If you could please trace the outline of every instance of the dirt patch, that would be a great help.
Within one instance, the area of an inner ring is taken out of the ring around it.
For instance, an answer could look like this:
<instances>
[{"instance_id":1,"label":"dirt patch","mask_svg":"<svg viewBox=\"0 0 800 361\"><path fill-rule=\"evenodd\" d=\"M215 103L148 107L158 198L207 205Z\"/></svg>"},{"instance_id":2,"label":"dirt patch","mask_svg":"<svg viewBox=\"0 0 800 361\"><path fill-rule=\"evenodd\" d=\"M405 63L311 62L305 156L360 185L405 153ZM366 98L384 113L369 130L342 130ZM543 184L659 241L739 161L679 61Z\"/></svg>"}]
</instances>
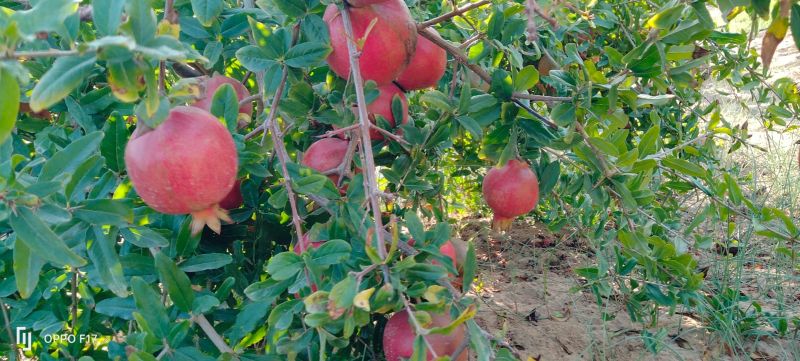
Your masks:
<instances>
[{"instance_id":1,"label":"dirt patch","mask_svg":"<svg viewBox=\"0 0 800 361\"><path fill-rule=\"evenodd\" d=\"M467 220L460 231L461 235L475 242L479 262L480 274L475 293L482 302L477 321L493 334L504 338L525 355L540 361L561 360L735 360L731 353L707 328L689 315L660 313L658 327L647 327L653 333L652 344L660 350L656 355L648 349L642 336L643 325L630 320L624 303L604 298L600 307L591 291L580 289L584 282L574 274L574 268L596 264L586 244L569 235L557 236L533 223L518 221L510 233L503 235L492 234L488 220ZM750 338L743 342L752 360L796 360L791 351L791 342ZM662 327L666 332L655 334Z\"/></svg>"}]
</instances>

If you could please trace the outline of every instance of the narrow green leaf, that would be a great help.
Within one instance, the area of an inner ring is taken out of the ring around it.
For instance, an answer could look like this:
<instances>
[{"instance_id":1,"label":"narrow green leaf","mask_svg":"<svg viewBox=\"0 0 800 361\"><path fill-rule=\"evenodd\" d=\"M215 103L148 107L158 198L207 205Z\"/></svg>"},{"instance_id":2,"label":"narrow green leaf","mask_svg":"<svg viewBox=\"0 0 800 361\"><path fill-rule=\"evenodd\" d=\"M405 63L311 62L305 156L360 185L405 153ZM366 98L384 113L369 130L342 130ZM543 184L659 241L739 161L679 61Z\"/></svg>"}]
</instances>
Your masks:
<instances>
[{"instance_id":1,"label":"narrow green leaf","mask_svg":"<svg viewBox=\"0 0 800 361\"><path fill-rule=\"evenodd\" d=\"M103 137L103 132L97 131L86 135L74 141L60 151L55 154L45 162L39 175L39 181L49 181L65 175L72 172L94 153L97 152Z\"/></svg>"},{"instance_id":2,"label":"narrow green leaf","mask_svg":"<svg viewBox=\"0 0 800 361\"><path fill-rule=\"evenodd\" d=\"M91 224L101 226L105 225L126 226L133 222L133 202L129 199L91 199L76 205L74 212L75 217L83 220Z\"/></svg>"},{"instance_id":3,"label":"narrow green leaf","mask_svg":"<svg viewBox=\"0 0 800 361\"><path fill-rule=\"evenodd\" d=\"M127 284L125 279L122 265L115 247L116 241L116 231L112 231L112 233L107 235L100 227L92 227L87 233L88 244L87 248L88 254L106 287L118 296L123 298L128 296Z\"/></svg>"},{"instance_id":4,"label":"narrow green leaf","mask_svg":"<svg viewBox=\"0 0 800 361\"><path fill-rule=\"evenodd\" d=\"M294 46L287 52L285 61L288 66L296 68L308 67L316 65L322 62L330 53L332 49L328 44L316 42L306 42Z\"/></svg>"},{"instance_id":5,"label":"narrow green leaf","mask_svg":"<svg viewBox=\"0 0 800 361\"><path fill-rule=\"evenodd\" d=\"M66 57L58 58L40 80L31 93L30 106L33 111L37 112L47 108L55 104L60 101L83 82L89 74L94 66L96 59L94 55L84 55L86 56Z\"/></svg>"},{"instance_id":6,"label":"narrow green leaf","mask_svg":"<svg viewBox=\"0 0 800 361\"><path fill-rule=\"evenodd\" d=\"M100 35L116 35L118 29L120 25L125 2L124 0L92 0L92 21Z\"/></svg>"},{"instance_id":7,"label":"narrow green leaf","mask_svg":"<svg viewBox=\"0 0 800 361\"><path fill-rule=\"evenodd\" d=\"M151 330L158 339L164 338L168 335L169 319L166 310L161 302L159 294L155 292L151 286L140 277L136 276L131 279L131 287L134 297L138 313L145 322L147 327Z\"/></svg>"},{"instance_id":8,"label":"narrow green leaf","mask_svg":"<svg viewBox=\"0 0 800 361\"><path fill-rule=\"evenodd\" d=\"M705 177L707 172L702 166L692 163L686 160L673 157L667 157L662 160L662 164L667 167L674 170L687 175L696 177L701 178Z\"/></svg>"},{"instance_id":9,"label":"narrow green leaf","mask_svg":"<svg viewBox=\"0 0 800 361\"><path fill-rule=\"evenodd\" d=\"M476 274L477 266L477 259L474 244L471 240L468 244L468 247L463 267L463 278L462 291L466 293L471 290L471 286Z\"/></svg>"},{"instance_id":10,"label":"narrow green leaf","mask_svg":"<svg viewBox=\"0 0 800 361\"><path fill-rule=\"evenodd\" d=\"M424 242L426 239L424 226L422 222L416 212L412 210L407 210L405 216L405 222L408 229L413 239L417 242Z\"/></svg>"},{"instance_id":11,"label":"narrow green leaf","mask_svg":"<svg viewBox=\"0 0 800 361\"><path fill-rule=\"evenodd\" d=\"M187 275L177 267L173 261L162 252L155 254L155 262L159 277L164 285L173 303L180 309L185 312L191 312L193 303L195 297L194 292L191 287L191 282Z\"/></svg>"},{"instance_id":12,"label":"narrow green leaf","mask_svg":"<svg viewBox=\"0 0 800 361\"><path fill-rule=\"evenodd\" d=\"M33 253L56 265L69 265L79 267L85 265L86 261L71 250L58 235L53 232L48 225L43 222L32 210L26 207L18 207L16 213L12 213L10 217L10 224L17 236L17 240L26 244Z\"/></svg>"},{"instance_id":13,"label":"narrow green leaf","mask_svg":"<svg viewBox=\"0 0 800 361\"><path fill-rule=\"evenodd\" d=\"M188 259L180 264L180 269L185 272L196 272L221 268L231 263L232 262L232 258L230 254L222 253L209 253L207 254L202 254Z\"/></svg>"},{"instance_id":14,"label":"narrow green leaf","mask_svg":"<svg viewBox=\"0 0 800 361\"><path fill-rule=\"evenodd\" d=\"M17 81L5 68L0 68L0 94L3 94L0 97L0 144L4 143L7 138L11 133L15 125L18 114L20 102L20 89Z\"/></svg>"},{"instance_id":15,"label":"narrow green leaf","mask_svg":"<svg viewBox=\"0 0 800 361\"><path fill-rule=\"evenodd\" d=\"M575 105L569 102L565 102L560 104L553 108L550 115L553 120L557 125L566 127L571 125L576 119L576 112Z\"/></svg>"},{"instance_id":16,"label":"narrow green leaf","mask_svg":"<svg viewBox=\"0 0 800 361\"><path fill-rule=\"evenodd\" d=\"M45 262L44 260L32 253L29 247L23 242L16 242L13 251L13 268L16 281L16 285L20 295L24 299L30 297L38 284L40 272Z\"/></svg>"},{"instance_id":17,"label":"narrow green leaf","mask_svg":"<svg viewBox=\"0 0 800 361\"><path fill-rule=\"evenodd\" d=\"M211 113L215 116L224 120L224 123L230 132L237 130L239 109L239 100L233 86L229 84L224 84L217 89L212 98Z\"/></svg>"},{"instance_id":18,"label":"narrow green leaf","mask_svg":"<svg viewBox=\"0 0 800 361\"><path fill-rule=\"evenodd\" d=\"M136 305L134 299L130 297L126 298L121 298L115 297L111 298L105 299L97 303L95 307L95 311L103 315L129 320L133 320L133 313L136 309Z\"/></svg>"},{"instance_id":19,"label":"narrow green leaf","mask_svg":"<svg viewBox=\"0 0 800 361\"><path fill-rule=\"evenodd\" d=\"M477 139L480 139L483 135L482 129L480 125L472 118L465 115L456 117L456 120L471 134Z\"/></svg>"},{"instance_id":20,"label":"narrow green leaf","mask_svg":"<svg viewBox=\"0 0 800 361\"><path fill-rule=\"evenodd\" d=\"M200 22L202 24L207 27L211 26L216 19L221 13L224 7L224 4L222 0L191 0L192 9L195 16Z\"/></svg>"},{"instance_id":21,"label":"narrow green leaf","mask_svg":"<svg viewBox=\"0 0 800 361\"><path fill-rule=\"evenodd\" d=\"M116 111L109 116L103 129L104 136L100 146L100 151L105 160L107 166L115 172L120 173L125 170L124 152L129 136L125 121Z\"/></svg>"},{"instance_id":22,"label":"narrow green leaf","mask_svg":"<svg viewBox=\"0 0 800 361\"><path fill-rule=\"evenodd\" d=\"M142 248L159 247L167 247L170 243L168 239L167 239L159 233L147 227L130 227L121 229L120 233L125 241Z\"/></svg>"},{"instance_id":23,"label":"narrow green leaf","mask_svg":"<svg viewBox=\"0 0 800 361\"><path fill-rule=\"evenodd\" d=\"M797 48L800 49L800 3L793 3L791 9L790 20L790 24L791 32Z\"/></svg>"}]
</instances>

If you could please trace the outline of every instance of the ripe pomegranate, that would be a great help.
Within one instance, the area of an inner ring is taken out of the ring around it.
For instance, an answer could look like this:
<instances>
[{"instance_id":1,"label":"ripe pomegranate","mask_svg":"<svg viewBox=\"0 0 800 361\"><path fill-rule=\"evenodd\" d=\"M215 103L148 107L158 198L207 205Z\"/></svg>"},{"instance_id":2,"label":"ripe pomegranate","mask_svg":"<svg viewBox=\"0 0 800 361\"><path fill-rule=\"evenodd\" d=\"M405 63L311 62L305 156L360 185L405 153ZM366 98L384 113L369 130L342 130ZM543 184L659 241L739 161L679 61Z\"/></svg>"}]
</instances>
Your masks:
<instances>
[{"instance_id":1,"label":"ripe pomegranate","mask_svg":"<svg viewBox=\"0 0 800 361\"><path fill-rule=\"evenodd\" d=\"M214 116L204 110L193 107L180 106L171 110L165 122L153 130L136 136L128 142L125 151L125 162L129 176L138 194L151 208L166 214L189 214L193 215L192 232L197 235L206 224L218 234L221 229L220 220L231 221L226 212L219 207L219 203L230 191L236 181L237 165L238 161L236 148L230 133Z\"/></svg>"},{"instance_id":2,"label":"ripe pomegranate","mask_svg":"<svg viewBox=\"0 0 800 361\"><path fill-rule=\"evenodd\" d=\"M243 205L243 199L241 191L241 181L237 180L231 190L219 204L222 209L231 210L239 208Z\"/></svg>"},{"instance_id":3,"label":"ripe pomegranate","mask_svg":"<svg viewBox=\"0 0 800 361\"><path fill-rule=\"evenodd\" d=\"M213 101L213 97L219 87L225 84L230 84L234 89L240 102L251 95L248 90L243 84L237 80L223 75L216 74L204 81L205 94L194 103L191 105L210 112ZM239 113L243 113L248 115L252 114L253 107L252 103L246 103L239 106Z\"/></svg>"},{"instance_id":4,"label":"ripe pomegranate","mask_svg":"<svg viewBox=\"0 0 800 361\"><path fill-rule=\"evenodd\" d=\"M520 160L512 159L503 167L493 167L484 178L482 188L485 201L494 212L493 229L504 231L509 229L513 218L530 212L537 205L539 194L539 187L537 177L528 164Z\"/></svg>"},{"instance_id":5,"label":"ripe pomegranate","mask_svg":"<svg viewBox=\"0 0 800 361\"><path fill-rule=\"evenodd\" d=\"M375 4L381 3L387 1L385 0L346 0L346 1L350 6L355 7L362 7Z\"/></svg>"},{"instance_id":6,"label":"ripe pomegranate","mask_svg":"<svg viewBox=\"0 0 800 361\"><path fill-rule=\"evenodd\" d=\"M324 174L339 167L343 161L347 152L349 142L345 140L334 138L326 138L317 141L310 146L305 153L302 164ZM340 174L329 174L328 177L336 184L338 183Z\"/></svg>"},{"instance_id":7,"label":"ripe pomegranate","mask_svg":"<svg viewBox=\"0 0 800 361\"><path fill-rule=\"evenodd\" d=\"M409 313L404 310L396 313L390 318L385 327L383 334L383 347L386 361L400 361L401 359L409 359L413 353L413 347L416 335L415 329L409 318ZM449 335L427 335L426 337L436 352L437 356L452 356L458 347L466 336L466 329L462 324ZM451 320L449 314L431 314L432 318L432 325L422 325L427 328L440 327L450 324ZM469 357L465 350L456 361L466 361ZM426 360L430 361L434 359L432 354L428 351Z\"/></svg>"},{"instance_id":8,"label":"ripe pomegranate","mask_svg":"<svg viewBox=\"0 0 800 361\"><path fill-rule=\"evenodd\" d=\"M407 91L435 87L446 71L447 57L446 51L426 38L418 35L416 49L408 66L399 76L396 81L401 87Z\"/></svg>"},{"instance_id":9,"label":"ripe pomegranate","mask_svg":"<svg viewBox=\"0 0 800 361\"><path fill-rule=\"evenodd\" d=\"M410 61L415 48L417 36L416 26L405 3L401 0L391 0L377 1L371 0L358 2L366 6L351 8L349 12L355 39L361 53L359 63L362 76L366 80L372 80L381 85L390 83L403 71ZM326 10L324 18L329 30L331 41L332 51L327 60L332 71L341 77L347 79L350 73L349 53L347 45L348 40L344 28L343 21L336 5L331 3Z\"/></svg>"},{"instance_id":10,"label":"ripe pomegranate","mask_svg":"<svg viewBox=\"0 0 800 361\"><path fill-rule=\"evenodd\" d=\"M393 100L396 94L399 97L402 105L402 116L401 124L407 124L409 119L408 114L408 101L405 95L401 89L395 85L390 83L379 87L378 89L380 93L378 97L372 102L367 105L367 110L372 124L377 124L376 114L385 118L394 128L397 124L392 109ZM370 138L373 140L384 140L384 136L378 130L370 129ZM338 136L342 139L345 135L340 133ZM357 108L354 108L353 111L357 114ZM334 127L335 129L339 127Z\"/></svg>"}]
</instances>

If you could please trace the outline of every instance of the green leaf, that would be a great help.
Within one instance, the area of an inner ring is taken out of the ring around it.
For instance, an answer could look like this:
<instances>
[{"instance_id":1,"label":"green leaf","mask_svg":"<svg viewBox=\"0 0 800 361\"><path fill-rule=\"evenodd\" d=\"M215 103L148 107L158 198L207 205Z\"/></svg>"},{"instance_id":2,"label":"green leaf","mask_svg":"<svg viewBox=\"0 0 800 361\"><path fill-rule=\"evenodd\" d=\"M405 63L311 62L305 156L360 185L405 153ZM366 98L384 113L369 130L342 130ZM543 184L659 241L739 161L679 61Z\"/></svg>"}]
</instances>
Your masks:
<instances>
[{"instance_id":1,"label":"green leaf","mask_svg":"<svg viewBox=\"0 0 800 361\"><path fill-rule=\"evenodd\" d=\"M667 157L662 160L662 164L666 167L687 175L696 177L701 178L705 177L707 172L702 166L692 163L686 160L673 157Z\"/></svg>"},{"instance_id":2,"label":"green leaf","mask_svg":"<svg viewBox=\"0 0 800 361\"><path fill-rule=\"evenodd\" d=\"M0 94L4 94L0 98L0 144L4 143L14 128L18 114L20 102L20 89L17 81L12 74L3 68L0 68Z\"/></svg>"},{"instance_id":3,"label":"green leaf","mask_svg":"<svg viewBox=\"0 0 800 361\"><path fill-rule=\"evenodd\" d=\"M352 251L350 244L345 241L336 239L337 240L330 240L323 243L318 249L312 250L312 262L318 266L325 266L340 263L348 259Z\"/></svg>"},{"instance_id":4,"label":"green leaf","mask_svg":"<svg viewBox=\"0 0 800 361\"><path fill-rule=\"evenodd\" d=\"M177 267L173 261L162 252L155 254L155 264L160 278L174 304L180 309L185 312L190 312L195 298L194 292L191 287L191 282L187 275Z\"/></svg>"},{"instance_id":5,"label":"green leaf","mask_svg":"<svg viewBox=\"0 0 800 361\"><path fill-rule=\"evenodd\" d=\"M294 311L297 311L297 306L302 304L300 300L291 300L282 303L275 307L270 314L267 321L270 327L271 328L277 330L286 330L291 324L291 322L294 317Z\"/></svg>"},{"instance_id":6,"label":"green leaf","mask_svg":"<svg viewBox=\"0 0 800 361\"><path fill-rule=\"evenodd\" d=\"M155 37L157 28L156 27L156 18L155 13L150 4L150 2L144 1L127 1L126 11L128 16L128 21L125 26L132 34L137 43L142 45L147 44Z\"/></svg>"},{"instance_id":7,"label":"green leaf","mask_svg":"<svg viewBox=\"0 0 800 361\"><path fill-rule=\"evenodd\" d=\"M83 220L91 224L100 226L107 225L126 226L133 222L133 204L131 200L127 199L92 199L84 202L76 206L74 213L75 217Z\"/></svg>"},{"instance_id":8,"label":"green leaf","mask_svg":"<svg viewBox=\"0 0 800 361\"><path fill-rule=\"evenodd\" d=\"M45 263L45 261L33 253L27 245L23 242L16 242L13 251L13 265L14 277L16 280L16 285L20 295L24 299L29 298L35 289L39 281L40 272Z\"/></svg>"},{"instance_id":9,"label":"green leaf","mask_svg":"<svg viewBox=\"0 0 800 361\"><path fill-rule=\"evenodd\" d=\"M256 301L262 301L271 303L289 287L293 281L293 279L289 279L282 281L278 281L274 279L269 279L265 281L254 283L247 287L244 291L245 295L251 300Z\"/></svg>"},{"instance_id":10,"label":"green leaf","mask_svg":"<svg viewBox=\"0 0 800 361\"><path fill-rule=\"evenodd\" d=\"M86 79L95 65L96 59L94 55L84 55L86 56L66 57L58 58L40 80L31 93L30 106L33 111L37 112L50 107L63 99Z\"/></svg>"},{"instance_id":11,"label":"green leaf","mask_svg":"<svg viewBox=\"0 0 800 361\"><path fill-rule=\"evenodd\" d=\"M279 281L288 279L293 277L303 269L304 263L302 258L298 255L292 252L282 252L270 258L266 270L273 278Z\"/></svg>"},{"instance_id":12,"label":"green leaf","mask_svg":"<svg viewBox=\"0 0 800 361\"><path fill-rule=\"evenodd\" d=\"M464 115L459 116L455 119L471 134L477 139L480 139L483 135L481 126L471 117Z\"/></svg>"},{"instance_id":13,"label":"green leaf","mask_svg":"<svg viewBox=\"0 0 800 361\"><path fill-rule=\"evenodd\" d=\"M224 6L223 0L191 0L192 9L195 17L199 20L201 24L207 27L211 26L218 16L222 13Z\"/></svg>"},{"instance_id":14,"label":"green leaf","mask_svg":"<svg viewBox=\"0 0 800 361\"><path fill-rule=\"evenodd\" d=\"M237 49L236 57L242 65L250 71L257 72L264 71L277 63L267 50L261 47L250 45Z\"/></svg>"},{"instance_id":15,"label":"green leaf","mask_svg":"<svg viewBox=\"0 0 800 361\"><path fill-rule=\"evenodd\" d=\"M300 17L304 15L307 11L306 5L306 1L288 0L272 0L279 10L285 14L292 17Z\"/></svg>"},{"instance_id":16,"label":"green leaf","mask_svg":"<svg viewBox=\"0 0 800 361\"><path fill-rule=\"evenodd\" d=\"M645 94L639 94L637 97L637 106L649 105L656 106L663 106L669 104L676 96L672 94L664 94L653 96Z\"/></svg>"},{"instance_id":17,"label":"green leaf","mask_svg":"<svg viewBox=\"0 0 800 361\"><path fill-rule=\"evenodd\" d=\"M665 306L673 306L675 303L675 299L671 298L666 295L661 291L660 287L654 284L648 283L645 288L646 293L648 297L660 305Z\"/></svg>"},{"instance_id":18,"label":"green leaf","mask_svg":"<svg viewBox=\"0 0 800 361\"><path fill-rule=\"evenodd\" d=\"M215 116L223 119L225 124L229 131L235 131L238 125L239 103L238 97L232 85L230 84L224 84L217 89L212 98L211 113Z\"/></svg>"},{"instance_id":19,"label":"green leaf","mask_svg":"<svg viewBox=\"0 0 800 361\"><path fill-rule=\"evenodd\" d=\"M55 154L45 162L39 175L39 181L47 181L55 179L58 177L63 177L67 174L72 172L77 168L88 158L97 151L103 136L103 132L97 131L86 135L74 141L60 151Z\"/></svg>"},{"instance_id":20,"label":"green leaf","mask_svg":"<svg viewBox=\"0 0 800 361\"><path fill-rule=\"evenodd\" d=\"M491 82L490 89L491 93L498 97L499 99L508 100L510 99L513 93L513 82L511 77L509 73L502 69L497 69L491 73Z\"/></svg>"},{"instance_id":21,"label":"green leaf","mask_svg":"<svg viewBox=\"0 0 800 361\"><path fill-rule=\"evenodd\" d=\"M66 19L78 10L78 2L73 0L39 0L30 4L34 6L31 9L14 12L12 17L17 23L17 27L20 33L32 39L38 32L50 32L60 30L64 25Z\"/></svg>"},{"instance_id":22,"label":"green leaf","mask_svg":"<svg viewBox=\"0 0 800 361\"><path fill-rule=\"evenodd\" d=\"M465 294L471 290L471 286L476 274L477 268L477 260L475 248L474 244L471 240L468 244L468 247L463 267L463 279L462 290Z\"/></svg>"},{"instance_id":23,"label":"green leaf","mask_svg":"<svg viewBox=\"0 0 800 361\"><path fill-rule=\"evenodd\" d=\"M92 0L92 21L100 35L115 35L120 25L125 2L125 0Z\"/></svg>"},{"instance_id":24,"label":"green leaf","mask_svg":"<svg viewBox=\"0 0 800 361\"><path fill-rule=\"evenodd\" d=\"M87 249L89 257L92 261L93 265L99 274L106 287L119 297L128 297L127 283L124 276L123 267L120 261L119 256L115 247L117 235L115 231L107 235L100 227L92 227L87 233L88 244Z\"/></svg>"},{"instance_id":25,"label":"green leaf","mask_svg":"<svg viewBox=\"0 0 800 361\"><path fill-rule=\"evenodd\" d=\"M800 4L794 3L791 8L790 19L790 24L791 32L797 48L800 49Z\"/></svg>"},{"instance_id":26,"label":"green leaf","mask_svg":"<svg viewBox=\"0 0 800 361\"><path fill-rule=\"evenodd\" d=\"M646 22L645 26L650 28L663 29L671 28L680 18L685 6L681 4L676 6L670 7L659 12L652 17Z\"/></svg>"},{"instance_id":27,"label":"green leaf","mask_svg":"<svg viewBox=\"0 0 800 361\"><path fill-rule=\"evenodd\" d=\"M136 305L134 299L130 297L126 298L121 298L115 297L102 300L96 304L95 309L96 312L104 315L129 320L133 320L133 313L136 309Z\"/></svg>"},{"instance_id":28,"label":"green leaf","mask_svg":"<svg viewBox=\"0 0 800 361\"><path fill-rule=\"evenodd\" d=\"M114 112L109 117L103 129L104 136L100 146L100 152L105 160L107 167L115 172L120 173L125 170L124 151L128 141L129 136L125 121L118 113Z\"/></svg>"},{"instance_id":29,"label":"green leaf","mask_svg":"<svg viewBox=\"0 0 800 361\"><path fill-rule=\"evenodd\" d=\"M416 242L424 242L426 239L424 226L422 222L416 212L412 210L408 210L405 214L405 222L411 236Z\"/></svg>"},{"instance_id":30,"label":"green leaf","mask_svg":"<svg viewBox=\"0 0 800 361\"><path fill-rule=\"evenodd\" d=\"M576 119L576 111L574 103L565 102L558 105L552 109L550 115L553 120L557 125L565 127L572 125Z\"/></svg>"},{"instance_id":31,"label":"green leaf","mask_svg":"<svg viewBox=\"0 0 800 361\"><path fill-rule=\"evenodd\" d=\"M11 214L10 218L10 224L17 236L17 240L26 244L32 252L46 260L56 265L68 265L78 267L86 265L86 261L71 250L58 235L57 235L30 209L26 207L17 207L16 212Z\"/></svg>"},{"instance_id":32,"label":"green leaf","mask_svg":"<svg viewBox=\"0 0 800 361\"><path fill-rule=\"evenodd\" d=\"M290 48L285 57L285 61L288 66L296 68L308 67L316 65L322 62L332 50L328 44L316 42L307 42L296 45Z\"/></svg>"},{"instance_id":33,"label":"green leaf","mask_svg":"<svg viewBox=\"0 0 800 361\"><path fill-rule=\"evenodd\" d=\"M353 300L356 296L358 284L357 283L354 276L350 275L338 283L332 288L329 296L329 300L332 301L337 308L348 308L353 305Z\"/></svg>"},{"instance_id":34,"label":"green leaf","mask_svg":"<svg viewBox=\"0 0 800 361\"><path fill-rule=\"evenodd\" d=\"M169 240L157 232L147 227L130 227L121 229L120 233L125 241L142 248L159 247L165 247L170 244Z\"/></svg>"},{"instance_id":35,"label":"green leaf","mask_svg":"<svg viewBox=\"0 0 800 361\"><path fill-rule=\"evenodd\" d=\"M232 258L230 254L220 253L209 253L207 254L202 254L188 259L180 264L180 269L185 272L196 272L221 268L231 263L232 262Z\"/></svg>"},{"instance_id":36,"label":"green leaf","mask_svg":"<svg viewBox=\"0 0 800 361\"><path fill-rule=\"evenodd\" d=\"M536 67L532 65L526 66L519 72L514 80L514 87L516 91L525 91L531 88L536 85L539 81L540 75Z\"/></svg>"},{"instance_id":37,"label":"green leaf","mask_svg":"<svg viewBox=\"0 0 800 361\"><path fill-rule=\"evenodd\" d=\"M159 294L155 292L151 286L140 277L134 276L131 280L131 287L134 297L136 306L141 317L146 323L147 328L153 332L155 337L160 339L168 336L169 319L166 310L161 302Z\"/></svg>"}]
</instances>

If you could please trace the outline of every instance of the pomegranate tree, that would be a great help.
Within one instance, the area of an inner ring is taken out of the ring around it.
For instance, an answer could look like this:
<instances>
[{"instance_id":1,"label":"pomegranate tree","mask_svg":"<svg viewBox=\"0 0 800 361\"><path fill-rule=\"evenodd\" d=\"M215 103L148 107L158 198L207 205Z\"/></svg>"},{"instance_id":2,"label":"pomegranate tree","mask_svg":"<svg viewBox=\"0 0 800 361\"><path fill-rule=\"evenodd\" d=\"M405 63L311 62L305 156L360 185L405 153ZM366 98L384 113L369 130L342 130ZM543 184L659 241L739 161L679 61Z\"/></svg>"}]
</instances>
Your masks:
<instances>
[{"instance_id":1,"label":"pomegranate tree","mask_svg":"<svg viewBox=\"0 0 800 361\"><path fill-rule=\"evenodd\" d=\"M345 157L349 145L348 141L336 138L326 138L317 141L310 146L305 153L302 164L315 170L322 173L327 173L336 170L342 163ZM341 174L329 174L328 177L337 185Z\"/></svg>"},{"instance_id":2,"label":"pomegranate tree","mask_svg":"<svg viewBox=\"0 0 800 361\"><path fill-rule=\"evenodd\" d=\"M225 84L230 84L233 88L237 95L238 100L241 101L250 96L248 89L240 82L235 79L222 75L217 74L204 80L203 84L205 93L194 103L192 105L210 112L213 101L213 96L220 87ZM253 106L251 102L248 102L239 106L239 113L243 113L249 116L252 114Z\"/></svg>"},{"instance_id":3,"label":"pomegranate tree","mask_svg":"<svg viewBox=\"0 0 800 361\"><path fill-rule=\"evenodd\" d=\"M411 17L408 9L402 0L394 0L376 1L359 1L363 7L351 8L349 12L356 42L359 46L360 53L359 62L361 73L365 80L372 80L381 85L390 83L403 71L408 64L414 51L417 38L416 25ZM350 70L349 55L343 21L338 8L335 4L330 4L326 10L324 18L329 30L332 50L327 60L332 71L342 78L349 78Z\"/></svg>"},{"instance_id":4,"label":"pomegranate tree","mask_svg":"<svg viewBox=\"0 0 800 361\"><path fill-rule=\"evenodd\" d=\"M407 91L422 89L436 86L446 71L447 57L446 51L423 36L418 35L416 49L409 64L406 68L399 76L396 81L401 87Z\"/></svg>"},{"instance_id":5,"label":"pomegranate tree","mask_svg":"<svg viewBox=\"0 0 800 361\"><path fill-rule=\"evenodd\" d=\"M136 136L128 142L125 151L125 162L129 176L134 187L143 201L156 211L168 214L192 214L192 232L196 234L206 225L218 234L222 228L220 220L231 221L226 212L218 205L231 190L236 181L238 157L235 145L230 133L215 117L206 111L195 107L180 106L172 109L164 122L153 130Z\"/></svg>"},{"instance_id":6,"label":"pomegranate tree","mask_svg":"<svg viewBox=\"0 0 800 361\"><path fill-rule=\"evenodd\" d=\"M396 313L388 320L383 333L383 349L387 361L398 361L408 359L412 356L414 349L414 342L417 335L414 326L409 318L409 313L404 310ZM466 328L462 325L454 329L449 335L432 334L425 336L433 349L439 357L444 356L452 356L464 339L466 334ZM430 325L421 325L427 328L448 326L452 321L449 314L444 313L442 314L431 314L432 321ZM469 355L464 350L456 361L466 361ZM433 355L428 350L426 359L430 361L434 360Z\"/></svg>"},{"instance_id":7,"label":"pomegranate tree","mask_svg":"<svg viewBox=\"0 0 800 361\"><path fill-rule=\"evenodd\" d=\"M512 220L516 217L530 212L537 205L539 194L539 184L536 176L528 164L520 160L512 159L504 167L493 167L485 176L482 186L483 195L485 200L494 213L493 228L503 231L510 229Z\"/></svg>"}]
</instances>

